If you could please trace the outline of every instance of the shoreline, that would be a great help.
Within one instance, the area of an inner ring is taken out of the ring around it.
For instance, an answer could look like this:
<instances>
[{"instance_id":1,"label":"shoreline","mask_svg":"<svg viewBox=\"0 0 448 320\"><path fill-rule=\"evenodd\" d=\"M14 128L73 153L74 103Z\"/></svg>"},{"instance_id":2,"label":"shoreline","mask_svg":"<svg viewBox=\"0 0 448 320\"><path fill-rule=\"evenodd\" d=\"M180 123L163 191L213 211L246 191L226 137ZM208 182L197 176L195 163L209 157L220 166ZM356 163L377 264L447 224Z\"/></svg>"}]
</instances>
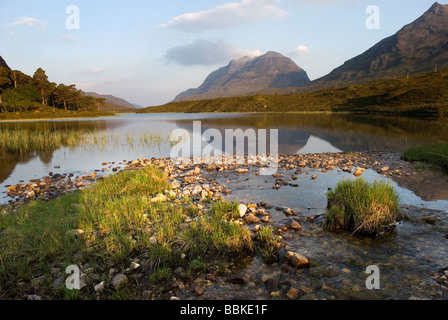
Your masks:
<instances>
[{"instance_id":1,"label":"shoreline","mask_svg":"<svg viewBox=\"0 0 448 320\"><path fill-rule=\"evenodd\" d=\"M113 294L115 278L120 277L136 284L132 286L131 293L132 299L197 300L233 299L244 298L244 294L251 299L257 298L278 300L317 299L322 296L333 301L345 296L363 299L384 299L383 295L372 291L364 292L358 287L353 291L348 287L337 293L328 285L315 285L322 279L331 279L336 276L334 267L325 265L320 259L328 260L326 256L321 258L301 247L309 241L319 241L320 237L337 240L340 236L329 232L322 233L322 214L304 215L289 208L270 205L269 199L259 199L251 203L240 203L239 217L233 221L247 229L255 240L261 227L271 227L278 239L279 257L277 262L273 264L264 263L259 254L227 263L224 272L218 272L218 268L214 265L201 272L196 273L187 279L176 278L168 281L161 293L151 291L147 285L138 285L139 280L148 275L146 270L138 267L144 259L130 255L129 259L133 258L130 269L120 272L114 265L102 266L110 275L105 282L96 281L98 272L88 271L93 267L88 263L79 265L95 287L103 285L106 291ZM217 181L217 176L224 175L229 179L249 179L253 175L257 175L258 166L250 164L233 164L225 165L205 163L174 164L170 158L156 158L127 161L123 168L117 168L112 172L137 171L153 166L165 172L170 186L164 192L150 197L150 202L156 204L179 205L194 208L205 215L212 206L233 192L228 185ZM389 177L396 175L407 175L412 168L411 164L402 166L406 163L391 152L332 153L300 155L279 155L279 167L293 173L296 176L307 175L307 171L312 168L323 173L336 170L356 176L356 172L363 174L362 169L372 169ZM42 200L55 199L73 191L88 188L99 179L110 179L99 174L87 175L80 177L56 174L46 178L43 186L39 181L33 181L36 186L24 185L37 195L35 188L44 189ZM423 210L410 206L401 206L405 215L404 224L418 224L420 228L424 227L445 230L446 213L435 210ZM295 187L295 180L287 178L283 170L266 178L266 182L274 191L282 188ZM388 240L354 236L351 241L355 247ZM348 276L355 275L356 265L338 265L339 272ZM53 286L59 285L64 274L60 271L54 274L44 276L53 280ZM304 265L297 265L288 258L291 251L294 256L302 256L306 259ZM25 295L24 299L52 299L47 294L38 293ZM442 272L436 276L435 281L447 287L448 283ZM184 222L187 226L196 220L187 217ZM261 275L251 274L252 270L262 270ZM84 230L72 230L82 237ZM103 167L112 169L111 164L103 162ZM309 174L308 179L318 182L320 178L315 179ZM46 187L55 194L45 194ZM75 210L80 204L72 204L71 208ZM420 296L409 295L409 300ZM246 293L241 292L241 288L246 288ZM296 276L306 273L306 277ZM81 293L81 297L90 297Z\"/></svg>"}]
</instances>

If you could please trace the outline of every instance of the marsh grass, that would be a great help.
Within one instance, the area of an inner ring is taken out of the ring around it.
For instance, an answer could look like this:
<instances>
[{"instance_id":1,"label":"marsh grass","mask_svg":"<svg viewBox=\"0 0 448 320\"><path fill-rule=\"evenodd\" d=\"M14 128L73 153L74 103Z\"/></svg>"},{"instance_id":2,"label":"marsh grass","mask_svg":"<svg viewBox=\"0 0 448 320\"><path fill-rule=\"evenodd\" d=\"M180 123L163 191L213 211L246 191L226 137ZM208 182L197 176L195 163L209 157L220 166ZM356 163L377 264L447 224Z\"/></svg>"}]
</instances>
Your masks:
<instances>
[{"instance_id":1,"label":"marsh grass","mask_svg":"<svg viewBox=\"0 0 448 320\"><path fill-rule=\"evenodd\" d=\"M127 270L131 259L137 258L142 261L140 272L144 272L157 292L170 277L187 276L211 263L221 263L254 252L250 230L234 220L237 204L218 202L210 210L203 212L190 203L174 203L169 201L160 203L151 202L152 198L169 187L168 179L164 172L152 166L133 171L125 170L98 181L89 188L65 195L55 200L44 202L37 201L21 206L18 212L0 215L0 278L1 296L6 293L14 297L24 297L27 286L19 286L18 283L30 283L37 277L45 275L45 281L37 288L38 292L58 298L69 299L95 297L92 283L78 295L64 289L56 290L50 286L55 278L49 274L52 268L59 267L62 271L70 264L84 265L88 263L95 268L101 279L109 281L108 270L112 267L119 270ZM131 297L130 286L101 298L127 298ZM75 237L66 231L80 229L84 232ZM180 275L176 273L180 267L182 271Z\"/></svg>"},{"instance_id":2,"label":"marsh grass","mask_svg":"<svg viewBox=\"0 0 448 320\"><path fill-rule=\"evenodd\" d=\"M399 202L399 197L392 185L384 181L376 181L370 184L362 178L354 180L344 180L338 183L337 187L333 190L327 193L328 205L324 223L324 227L328 229L342 229L357 233L368 235L378 235L394 225L400 215Z\"/></svg>"},{"instance_id":3,"label":"marsh grass","mask_svg":"<svg viewBox=\"0 0 448 320\"><path fill-rule=\"evenodd\" d=\"M416 161L430 165L440 167L448 170L448 143L442 143L438 144L426 146L411 148L404 152L403 157L406 161Z\"/></svg>"},{"instance_id":4,"label":"marsh grass","mask_svg":"<svg viewBox=\"0 0 448 320\"><path fill-rule=\"evenodd\" d=\"M79 147L86 149L98 149L105 150L108 145L116 146L121 144L132 149L139 147L160 147L162 143L169 144L169 137L159 133L147 132L142 133L138 140L135 134L128 132L125 137L121 137L113 132L109 133L102 131L97 132L85 130L55 130L35 131L23 129L0 129L0 148L12 152L23 152L36 151L55 150L64 147L68 147L72 149Z\"/></svg>"}]
</instances>

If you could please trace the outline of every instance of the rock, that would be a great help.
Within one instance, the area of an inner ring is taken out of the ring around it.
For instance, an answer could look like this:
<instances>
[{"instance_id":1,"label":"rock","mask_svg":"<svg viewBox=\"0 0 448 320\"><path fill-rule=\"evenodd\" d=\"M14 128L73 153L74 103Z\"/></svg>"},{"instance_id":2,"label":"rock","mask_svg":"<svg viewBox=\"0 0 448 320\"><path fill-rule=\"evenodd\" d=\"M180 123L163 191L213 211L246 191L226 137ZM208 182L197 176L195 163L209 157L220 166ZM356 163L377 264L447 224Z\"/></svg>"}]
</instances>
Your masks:
<instances>
[{"instance_id":1,"label":"rock","mask_svg":"<svg viewBox=\"0 0 448 320\"><path fill-rule=\"evenodd\" d=\"M105 288L105 281L103 281L94 286L94 291L97 292L103 292Z\"/></svg>"},{"instance_id":2,"label":"rock","mask_svg":"<svg viewBox=\"0 0 448 320\"><path fill-rule=\"evenodd\" d=\"M38 287L42 286L45 281L46 277L46 275L43 275L39 276L35 278L33 278L31 282L33 286L37 286Z\"/></svg>"},{"instance_id":3,"label":"rock","mask_svg":"<svg viewBox=\"0 0 448 320\"><path fill-rule=\"evenodd\" d=\"M300 291L298 289L291 287L288 292L287 291L286 297L291 300L295 300L299 297L300 293Z\"/></svg>"},{"instance_id":4,"label":"rock","mask_svg":"<svg viewBox=\"0 0 448 320\"><path fill-rule=\"evenodd\" d=\"M272 277L268 277L268 278L264 280L264 283L267 291L271 292L277 289L278 287L278 279Z\"/></svg>"},{"instance_id":5,"label":"rock","mask_svg":"<svg viewBox=\"0 0 448 320\"><path fill-rule=\"evenodd\" d=\"M244 168L239 168L235 170L237 174L238 173L247 173L248 171L248 169Z\"/></svg>"},{"instance_id":6,"label":"rock","mask_svg":"<svg viewBox=\"0 0 448 320\"><path fill-rule=\"evenodd\" d=\"M62 276L60 277L58 277L52 284L52 288L56 290L63 288L64 282L64 277Z\"/></svg>"},{"instance_id":7,"label":"rock","mask_svg":"<svg viewBox=\"0 0 448 320\"><path fill-rule=\"evenodd\" d=\"M247 206L247 208L250 208L248 209L252 208L257 209L258 208L257 204L253 203L249 203Z\"/></svg>"},{"instance_id":8,"label":"rock","mask_svg":"<svg viewBox=\"0 0 448 320\"><path fill-rule=\"evenodd\" d=\"M205 288L201 285L195 285L193 289L193 293L197 296L201 296L205 290Z\"/></svg>"},{"instance_id":9,"label":"rock","mask_svg":"<svg viewBox=\"0 0 448 320\"><path fill-rule=\"evenodd\" d=\"M183 178L183 181L182 179L183 184L191 184L196 182L196 177L194 176L187 176Z\"/></svg>"},{"instance_id":10,"label":"rock","mask_svg":"<svg viewBox=\"0 0 448 320\"><path fill-rule=\"evenodd\" d=\"M27 300L29 300L38 301L43 300L42 297L42 296L34 294L33 295L29 295L27 296Z\"/></svg>"},{"instance_id":11,"label":"rock","mask_svg":"<svg viewBox=\"0 0 448 320\"><path fill-rule=\"evenodd\" d=\"M157 202L163 202L167 201L167 197L164 195L160 193L161 194L159 194L155 197L150 200L150 201L154 203Z\"/></svg>"},{"instance_id":12,"label":"rock","mask_svg":"<svg viewBox=\"0 0 448 320\"><path fill-rule=\"evenodd\" d=\"M238 210L240 217L244 217L244 214L245 216L247 210L247 206L243 204L241 204L238 206Z\"/></svg>"},{"instance_id":13,"label":"rock","mask_svg":"<svg viewBox=\"0 0 448 320\"><path fill-rule=\"evenodd\" d=\"M260 219L253 214L251 213L249 214L244 217L244 220L249 224L251 224L256 223L260 221Z\"/></svg>"},{"instance_id":14,"label":"rock","mask_svg":"<svg viewBox=\"0 0 448 320\"><path fill-rule=\"evenodd\" d=\"M360 177L362 175L362 171L358 170L357 169L354 173L355 178L356 177Z\"/></svg>"},{"instance_id":15,"label":"rock","mask_svg":"<svg viewBox=\"0 0 448 320\"><path fill-rule=\"evenodd\" d=\"M290 223L289 227L295 230L301 231L302 229L301 225L296 221L294 219L291 224Z\"/></svg>"},{"instance_id":16,"label":"rock","mask_svg":"<svg viewBox=\"0 0 448 320\"><path fill-rule=\"evenodd\" d=\"M236 276L234 276L230 278L229 277L228 281L233 284L243 284L247 281L244 278Z\"/></svg>"},{"instance_id":17,"label":"rock","mask_svg":"<svg viewBox=\"0 0 448 320\"><path fill-rule=\"evenodd\" d=\"M133 270L134 270L140 267L140 263L139 265L138 263L133 261L132 263L131 261L131 264L130 269Z\"/></svg>"},{"instance_id":18,"label":"rock","mask_svg":"<svg viewBox=\"0 0 448 320\"><path fill-rule=\"evenodd\" d=\"M118 274L114 276L111 283L115 290L118 290L122 288L127 284L128 280L127 276L123 274Z\"/></svg>"},{"instance_id":19,"label":"rock","mask_svg":"<svg viewBox=\"0 0 448 320\"><path fill-rule=\"evenodd\" d=\"M172 182L171 181L170 188L173 189L177 189L181 187L179 186L181 186L179 181L175 180Z\"/></svg>"},{"instance_id":20,"label":"rock","mask_svg":"<svg viewBox=\"0 0 448 320\"><path fill-rule=\"evenodd\" d=\"M302 286L301 288L301 292L302 291L307 294L311 294L313 293L313 289L310 288L305 286Z\"/></svg>"},{"instance_id":21,"label":"rock","mask_svg":"<svg viewBox=\"0 0 448 320\"><path fill-rule=\"evenodd\" d=\"M27 197L31 199L36 197L36 195L34 191L30 191L29 193L28 191Z\"/></svg>"},{"instance_id":22,"label":"rock","mask_svg":"<svg viewBox=\"0 0 448 320\"><path fill-rule=\"evenodd\" d=\"M71 236L76 236L84 234L84 230L80 229L74 229L72 230L68 230L66 233L66 235Z\"/></svg>"},{"instance_id":23,"label":"rock","mask_svg":"<svg viewBox=\"0 0 448 320\"><path fill-rule=\"evenodd\" d=\"M282 211L287 215L292 215L292 209L290 208L286 208Z\"/></svg>"},{"instance_id":24,"label":"rock","mask_svg":"<svg viewBox=\"0 0 448 320\"><path fill-rule=\"evenodd\" d=\"M313 175L312 177L312 181L313 180L317 179L317 175Z\"/></svg>"},{"instance_id":25,"label":"rock","mask_svg":"<svg viewBox=\"0 0 448 320\"><path fill-rule=\"evenodd\" d=\"M202 187L198 185L196 187L195 185L191 193L193 195L200 194L202 191Z\"/></svg>"},{"instance_id":26,"label":"rock","mask_svg":"<svg viewBox=\"0 0 448 320\"><path fill-rule=\"evenodd\" d=\"M266 215L261 217L261 221L266 223L269 222L270 217Z\"/></svg>"},{"instance_id":27,"label":"rock","mask_svg":"<svg viewBox=\"0 0 448 320\"><path fill-rule=\"evenodd\" d=\"M298 253L290 251L289 250L286 254L286 258L289 263L293 266L297 268L305 267L309 265L309 259L304 256Z\"/></svg>"},{"instance_id":28,"label":"rock","mask_svg":"<svg viewBox=\"0 0 448 320\"><path fill-rule=\"evenodd\" d=\"M390 168L388 166L385 166L379 170L384 173L389 171Z\"/></svg>"}]
</instances>

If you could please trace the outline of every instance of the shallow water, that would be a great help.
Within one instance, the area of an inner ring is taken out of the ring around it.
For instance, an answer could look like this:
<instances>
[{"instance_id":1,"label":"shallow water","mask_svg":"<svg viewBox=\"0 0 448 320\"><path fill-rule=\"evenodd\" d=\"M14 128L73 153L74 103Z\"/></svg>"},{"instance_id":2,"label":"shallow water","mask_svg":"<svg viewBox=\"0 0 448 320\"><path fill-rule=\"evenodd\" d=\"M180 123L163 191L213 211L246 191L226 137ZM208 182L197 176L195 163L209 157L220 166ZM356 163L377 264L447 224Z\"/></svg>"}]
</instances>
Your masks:
<instances>
[{"instance_id":1,"label":"shallow water","mask_svg":"<svg viewBox=\"0 0 448 320\"><path fill-rule=\"evenodd\" d=\"M268 129L268 138L271 129L278 129L278 152L285 154L335 152L349 152L369 150L392 150L403 151L409 147L446 141L448 134L448 124L444 121L434 121L386 117L339 114L176 114L126 114L121 116L95 119L0 123L0 130L27 130L31 132L39 132L51 130L67 131L72 130L84 130L88 136L97 138L98 143L80 143L74 146L43 150L23 150L19 152L10 152L6 150L0 150L0 192L6 192L7 186L47 176L49 172L81 175L105 168L109 171L114 167L123 167L125 162L139 158L169 157L172 147L169 138L174 129L183 129L192 134L194 120L201 121L201 132L210 129L216 129L224 136L225 129ZM413 183L405 187L412 190L422 198L431 191L421 183ZM225 151L224 140L221 145L212 142L213 147ZM337 177L328 176L328 184L332 184ZM4 204L9 199L4 193L0 200ZM312 199L316 193L312 190L306 198ZM442 199L448 200L448 196L436 195ZM145 140L152 134L158 138ZM198 151L193 146L190 153ZM426 189L422 195L418 189ZM103 166L102 162L108 162L108 166Z\"/></svg>"}]
</instances>

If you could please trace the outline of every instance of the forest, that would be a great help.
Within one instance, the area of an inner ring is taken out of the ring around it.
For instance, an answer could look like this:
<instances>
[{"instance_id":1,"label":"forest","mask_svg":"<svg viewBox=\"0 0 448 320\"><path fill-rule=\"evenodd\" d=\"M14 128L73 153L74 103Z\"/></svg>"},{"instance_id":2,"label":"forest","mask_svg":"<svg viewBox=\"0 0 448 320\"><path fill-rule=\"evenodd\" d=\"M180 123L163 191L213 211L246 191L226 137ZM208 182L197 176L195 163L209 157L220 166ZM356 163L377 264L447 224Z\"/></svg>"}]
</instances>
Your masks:
<instances>
[{"instance_id":1,"label":"forest","mask_svg":"<svg viewBox=\"0 0 448 320\"><path fill-rule=\"evenodd\" d=\"M77 89L74 84L69 85L59 84L49 81L48 77L42 68L38 68L32 77L19 71L0 66L0 113L28 112L44 108L52 110L55 113L57 109L77 111L100 111L100 107L104 104L105 98L95 98L90 96L86 96L82 90Z\"/></svg>"}]
</instances>

